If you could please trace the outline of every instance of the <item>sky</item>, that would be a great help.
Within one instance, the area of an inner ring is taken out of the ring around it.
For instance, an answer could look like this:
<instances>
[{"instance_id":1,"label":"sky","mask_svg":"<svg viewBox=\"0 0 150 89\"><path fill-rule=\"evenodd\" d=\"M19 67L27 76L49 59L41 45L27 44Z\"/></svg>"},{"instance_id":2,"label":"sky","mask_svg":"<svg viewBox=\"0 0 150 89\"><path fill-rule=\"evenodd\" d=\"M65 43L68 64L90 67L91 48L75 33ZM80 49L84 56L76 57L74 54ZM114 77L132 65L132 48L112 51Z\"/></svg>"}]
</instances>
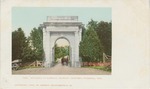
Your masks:
<instances>
[{"instance_id":1,"label":"sky","mask_svg":"<svg viewBox=\"0 0 150 89\"><path fill-rule=\"evenodd\" d=\"M22 28L25 33L26 36L29 36L32 29L35 27L37 28L38 26L44 22L46 22L47 16L78 16L78 21L82 22L86 27L86 24L92 19L96 21L105 21L109 22L112 21L112 11L110 7L103 7L105 8L99 7L13 7L12 10L12 31L16 30L20 27ZM62 43L61 41L60 43Z\"/></svg>"},{"instance_id":2,"label":"sky","mask_svg":"<svg viewBox=\"0 0 150 89\"><path fill-rule=\"evenodd\" d=\"M56 42L57 46L59 47L63 46L61 47L68 46L69 46L69 42L65 39L61 38L63 39L58 39Z\"/></svg>"}]
</instances>

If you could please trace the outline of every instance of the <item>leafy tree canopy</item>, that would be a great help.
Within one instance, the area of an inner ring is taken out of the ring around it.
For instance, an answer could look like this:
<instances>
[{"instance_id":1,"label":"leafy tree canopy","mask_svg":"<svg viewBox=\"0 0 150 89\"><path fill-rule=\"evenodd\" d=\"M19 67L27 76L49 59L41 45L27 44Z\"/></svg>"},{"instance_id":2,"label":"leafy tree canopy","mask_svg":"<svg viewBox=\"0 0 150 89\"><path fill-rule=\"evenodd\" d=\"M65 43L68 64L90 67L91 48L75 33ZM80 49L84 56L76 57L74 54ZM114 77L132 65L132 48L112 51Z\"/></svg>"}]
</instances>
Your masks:
<instances>
[{"instance_id":1,"label":"leafy tree canopy","mask_svg":"<svg viewBox=\"0 0 150 89\"><path fill-rule=\"evenodd\" d=\"M23 30L21 29L23 28L18 28L18 30L13 31L12 34L12 60L21 59L23 59L24 54L23 56L24 49L27 45L26 42L26 38Z\"/></svg>"},{"instance_id":2,"label":"leafy tree canopy","mask_svg":"<svg viewBox=\"0 0 150 89\"><path fill-rule=\"evenodd\" d=\"M83 59L83 61L100 61L100 58L101 54L100 53L102 50L100 43L100 41L96 33L93 29L92 27L89 27L86 31L83 37L83 39L80 44L80 50L79 48L80 52L80 55Z\"/></svg>"},{"instance_id":3,"label":"leafy tree canopy","mask_svg":"<svg viewBox=\"0 0 150 89\"><path fill-rule=\"evenodd\" d=\"M104 52L109 55L111 55L111 46L112 38L111 33L112 35L112 29L111 31L112 28L111 27L112 23L110 22L106 22L102 21L97 24L97 28L95 29L99 38L100 39L102 44L104 48Z\"/></svg>"},{"instance_id":4,"label":"leafy tree canopy","mask_svg":"<svg viewBox=\"0 0 150 89\"><path fill-rule=\"evenodd\" d=\"M55 59L56 61L58 57L59 58L69 55L69 46L62 47L58 47L56 43L55 45Z\"/></svg>"},{"instance_id":5,"label":"leafy tree canopy","mask_svg":"<svg viewBox=\"0 0 150 89\"><path fill-rule=\"evenodd\" d=\"M43 50L43 33L41 28L33 28L33 29L30 34L29 39L29 44L31 48L34 52L34 54L36 57L35 61L36 60L43 60L43 53L44 55Z\"/></svg>"}]
</instances>

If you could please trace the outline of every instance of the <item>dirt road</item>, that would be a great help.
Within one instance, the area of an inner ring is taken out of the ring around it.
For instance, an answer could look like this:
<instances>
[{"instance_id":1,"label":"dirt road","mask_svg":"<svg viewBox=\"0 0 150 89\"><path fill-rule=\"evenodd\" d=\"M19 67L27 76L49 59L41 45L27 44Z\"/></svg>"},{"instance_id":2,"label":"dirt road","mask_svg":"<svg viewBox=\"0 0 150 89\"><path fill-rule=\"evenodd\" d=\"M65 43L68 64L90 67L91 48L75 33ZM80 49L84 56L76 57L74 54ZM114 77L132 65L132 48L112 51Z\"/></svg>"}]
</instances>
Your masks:
<instances>
[{"instance_id":1,"label":"dirt road","mask_svg":"<svg viewBox=\"0 0 150 89\"><path fill-rule=\"evenodd\" d=\"M18 75L22 74L25 75L23 74L28 75L33 75L31 74L35 75L33 74L40 75L109 75L112 73L104 71L90 68L81 68L83 67L79 68L75 68L67 66L66 65L62 66L60 62L59 63L54 66L55 67L49 68L32 68L20 70L14 71L12 71L12 74L18 74L16 75L20 74Z\"/></svg>"}]
</instances>

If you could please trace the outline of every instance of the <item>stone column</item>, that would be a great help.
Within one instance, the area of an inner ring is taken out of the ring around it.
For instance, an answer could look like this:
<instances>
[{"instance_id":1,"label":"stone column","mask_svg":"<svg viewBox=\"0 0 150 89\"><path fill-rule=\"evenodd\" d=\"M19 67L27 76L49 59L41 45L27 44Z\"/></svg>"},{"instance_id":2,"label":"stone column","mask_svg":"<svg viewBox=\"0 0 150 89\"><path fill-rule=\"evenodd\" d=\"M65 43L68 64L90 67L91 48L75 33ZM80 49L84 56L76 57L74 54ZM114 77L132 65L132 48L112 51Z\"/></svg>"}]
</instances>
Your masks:
<instances>
[{"instance_id":1,"label":"stone column","mask_svg":"<svg viewBox=\"0 0 150 89\"><path fill-rule=\"evenodd\" d=\"M79 27L79 43L82 39L82 29L83 28Z\"/></svg>"},{"instance_id":2,"label":"stone column","mask_svg":"<svg viewBox=\"0 0 150 89\"><path fill-rule=\"evenodd\" d=\"M52 60L51 58L52 62L51 60L51 66L54 66L54 62L55 58L54 60L55 52L55 50L53 46L52 49L52 58L51 56Z\"/></svg>"},{"instance_id":3,"label":"stone column","mask_svg":"<svg viewBox=\"0 0 150 89\"><path fill-rule=\"evenodd\" d=\"M45 63L45 67L50 67L50 34L47 30L46 32L45 41L44 40L45 46L45 62L44 65Z\"/></svg>"},{"instance_id":4,"label":"stone column","mask_svg":"<svg viewBox=\"0 0 150 89\"><path fill-rule=\"evenodd\" d=\"M50 38L51 43L50 43L50 49L49 49L50 50L50 67L54 66L54 60L53 61L54 53L53 54L54 40L52 38ZM50 36L51 37L51 36Z\"/></svg>"},{"instance_id":5,"label":"stone column","mask_svg":"<svg viewBox=\"0 0 150 89\"><path fill-rule=\"evenodd\" d=\"M79 54L79 34L77 30L75 33L75 54L74 67L80 67Z\"/></svg>"},{"instance_id":6,"label":"stone column","mask_svg":"<svg viewBox=\"0 0 150 89\"><path fill-rule=\"evenodd\" d=\"M70 39L70 58L71 56L70 63L71 68L72 67L76 67L74 66L75 62L75 46L76 48L75 43L76 39L75 41L75 35L74 37L75 33L76 32L73 32L74 36L73 34L73 39L74 40Z\"/></svg>"},{"instance_id":7,"label":"stone column","mask_svg":"<svg viewBox=\"0 0 150 89\"><path fill-rule=\"evenodd\" d=\"M45 55L46 51L46 42L45 44L46 40L46 30L44 26L42 32L43 30L43 46L44 54L43 63L44 61L43 65L46 66L46 53Z\"/></svg>"},{"instance_id":8,"label":"stone column","mask_svg":"<svg viewBox=\"0 0 150 89\"><path fill-rule=\"evenodd\" d=\"M71 44L70 42L69 53L70 59L69 57L70 63L71 68L72 66L72 60L73 62L72 53L72 49Z\"/></svg>"}]
</instances>

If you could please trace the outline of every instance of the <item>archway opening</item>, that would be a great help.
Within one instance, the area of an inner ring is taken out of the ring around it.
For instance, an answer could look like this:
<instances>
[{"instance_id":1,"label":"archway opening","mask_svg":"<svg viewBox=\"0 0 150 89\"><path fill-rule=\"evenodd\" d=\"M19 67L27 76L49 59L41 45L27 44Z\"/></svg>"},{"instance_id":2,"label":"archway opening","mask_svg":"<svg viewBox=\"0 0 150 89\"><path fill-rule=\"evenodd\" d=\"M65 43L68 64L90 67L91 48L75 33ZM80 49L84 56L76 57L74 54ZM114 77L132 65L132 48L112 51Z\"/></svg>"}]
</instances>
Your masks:
<instances>
[{"instance_id":1,"label":"archway opening","mask_svg":"<svg viewBox=\"0 0 150 89\"><path fill-rule=\"evenodd\" d=\"M56 64L60 64L64 66L69 66L70 64L70 60L71 56L70 58L71 52L70 42L65 38L61 38L63 37L59 38L55 41L54 52L54 60Z\"/></svg>"}]
</instances>

